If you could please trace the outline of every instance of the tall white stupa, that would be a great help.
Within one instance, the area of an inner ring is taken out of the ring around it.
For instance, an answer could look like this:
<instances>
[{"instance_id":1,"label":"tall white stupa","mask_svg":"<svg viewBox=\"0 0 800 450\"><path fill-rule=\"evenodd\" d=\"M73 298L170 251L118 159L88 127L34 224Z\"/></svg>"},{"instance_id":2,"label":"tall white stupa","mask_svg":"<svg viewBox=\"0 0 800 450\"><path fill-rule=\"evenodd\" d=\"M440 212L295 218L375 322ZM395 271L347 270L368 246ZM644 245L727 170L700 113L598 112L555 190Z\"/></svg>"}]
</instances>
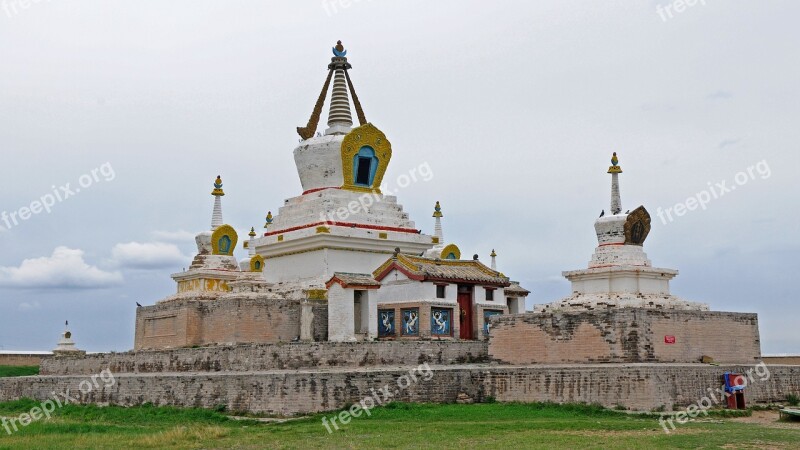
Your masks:
<instances>
[{"instance_id":1,"label":"tall white stupa","mask_svg":"<svg viewBox=\"0 0 800 450\"><path fill-rule=\"evenodd\" d=\"M381 185L392 155L391 144L383 132L367 121L348 73L351 66L346 57L347 52L339 41L332 50L334 55L328 67L328 74L307 126L297 128L302 141L294 151L294 158L303 190L302 195L286 200L275 216L268 215L265 233L249 243L264 260L266 281L273 283L289 283L304 288L322 288L335 272L370 273L398 248L404 253L419 255L440 242L438 237L422 234L403 210L396 197L381 193ZM323 135L317 132L317 127L331 81L333 81L327 127ZM351 100L355 107L360 126L353 128Z\"/></svg>"},{"instance_id":2,"label":"tall white stupa","mask_svg":"<svg viewBox=\"0 0 800 450\"><path fill-rule=\"evenodd\" d=\"M642 247L651 229L651 218L644 206L623 213L619 184L619 176L622 172L616 153L614 152L608 172L612 176L610 214L603 212L594 225L598 243L587 269L566 271L561 274L571 282L572 294L568 297L549 304L534 305L534 312L555 311L576 311L628 307L691 310L709 310L708 304L686 301L670 294L669 281L678 274L678 270L653 267Z\"/></svg>"}]
</instances>

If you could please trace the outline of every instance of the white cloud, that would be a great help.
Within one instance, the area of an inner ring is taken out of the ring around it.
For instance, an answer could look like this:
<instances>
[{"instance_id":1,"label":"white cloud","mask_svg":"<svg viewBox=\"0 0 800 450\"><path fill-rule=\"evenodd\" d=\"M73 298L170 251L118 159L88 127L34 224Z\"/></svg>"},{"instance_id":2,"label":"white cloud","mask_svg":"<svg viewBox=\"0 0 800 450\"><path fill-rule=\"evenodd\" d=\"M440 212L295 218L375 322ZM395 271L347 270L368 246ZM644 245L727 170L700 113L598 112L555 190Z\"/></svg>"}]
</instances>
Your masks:
<instances>
[{"instance_id":1,"label":"white cloud","mask_svg":"<svg viewBox=\"0 0 800 450\"><path fill-rule=\"evenodd\" d=\"M193 241L197 233L191 232L185 230L169 231L158 230L151 233L154 239L158 240L167 241Z\"/></svg>"},{"instance_id":2,"label":"white cloud","mask_svg":"<svg viewBox=\"0 0 800 450\"><path fill-rule=\"evenodd\" d=\"M17 308L21 311L28 311L37 310L41 309L41 304L37 301L33 301L29 302L26 302L20 303Z\"/></svg>"},{"instance_id":3,"label":"white cloud","mask_svg":"<svg viewBox=\"0 0 800 450\"><path fill-rule=\"evenodd\" d=\"M145 243L131 242L129 243L121 243L114 246L112 250L112 258L117 265L124 267L138 269L157 269L184 264L190 258L182 254L177 245L157 242L151 243Z\"/></svg>"},{"instance_id":4,"label":"white cloud","mask_svg":"<svg viewBox=\"0 0 800 450\"><path fill-rule=\"evenodd\" d=\"M79 249L71 249L67 247L62 246L55 248L51 256L23 260L19 267L0 267L0 286L16 288L79 288L86 289L107 287L121 283L123 279L119 272L107 272L86 263L83 258L84 252Z\"/></svg>"}]
</instances>

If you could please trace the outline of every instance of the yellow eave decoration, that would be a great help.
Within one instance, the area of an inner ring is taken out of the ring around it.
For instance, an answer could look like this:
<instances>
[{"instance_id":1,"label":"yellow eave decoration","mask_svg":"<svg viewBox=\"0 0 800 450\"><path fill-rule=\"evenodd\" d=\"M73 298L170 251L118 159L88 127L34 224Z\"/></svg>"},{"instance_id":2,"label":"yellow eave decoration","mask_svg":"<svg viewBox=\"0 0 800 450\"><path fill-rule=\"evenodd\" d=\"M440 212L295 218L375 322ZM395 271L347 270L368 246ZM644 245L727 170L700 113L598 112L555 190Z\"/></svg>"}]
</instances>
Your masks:
<instances>
[{"instance_id":1,"label":"yellow eave decoration","mask_svg":"<svg viewBox=\"0 0 800 450\"><path fill-rule=\"evenodd\" d=\"M355 128L344 137L341 145L342 165L344 183L341 188L361 192L374 192L381 193L380 186L392 155L391 145L382 131L370 123ZM354 158L364 146L372 147L378 160L378 164L372 185L368 187L357 185L354 178Z\"/></svg>"}]
</instances>

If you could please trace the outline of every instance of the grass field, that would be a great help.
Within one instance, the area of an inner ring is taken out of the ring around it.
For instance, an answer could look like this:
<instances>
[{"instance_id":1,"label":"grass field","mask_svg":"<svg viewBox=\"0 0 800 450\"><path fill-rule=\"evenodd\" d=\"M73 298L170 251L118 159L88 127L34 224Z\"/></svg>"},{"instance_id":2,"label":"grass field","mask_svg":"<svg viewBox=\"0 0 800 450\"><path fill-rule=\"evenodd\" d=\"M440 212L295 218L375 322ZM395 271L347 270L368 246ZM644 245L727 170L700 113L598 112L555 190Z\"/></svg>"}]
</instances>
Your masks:
<instances>
[{"instance_id":1,"label":"grass field","mask_svg":"<svg viewBox=\"0 0 800 450\"><path fill-rule=\"evenodd\" d=\"M7 377L29 376L34 375L38 375L39 371L39 366L4 366L0 365L0 378Z\"/></svg>"},{"instance_id":2,"label":"grass field","mask_svg":"<svg viewBox=\"0 0 800 450\"><path fill-rule=\"evenodd\" d=\"M800 445L800 423L742 423L742 419L713 417L681 426L670 434L664 432L656 418L635 416L585 405L518 404L429 405L395 403L373 410L370 417L363 415L329 435L322 423L322 415L280 423L263 423L254 419L232 420L223 413L205 410L145 406L130 408L67 405L57 411L51 419L42 419L10 435L0 426L0 449L56 449L71 448L94 449L133 448L235 448L240 449L285 448L307 449L312 448L432 448L443 449L506 448L796 448ZM29 399L0 404L0 416L13 419L39 405Z\"/></svg>"}]
</instances>

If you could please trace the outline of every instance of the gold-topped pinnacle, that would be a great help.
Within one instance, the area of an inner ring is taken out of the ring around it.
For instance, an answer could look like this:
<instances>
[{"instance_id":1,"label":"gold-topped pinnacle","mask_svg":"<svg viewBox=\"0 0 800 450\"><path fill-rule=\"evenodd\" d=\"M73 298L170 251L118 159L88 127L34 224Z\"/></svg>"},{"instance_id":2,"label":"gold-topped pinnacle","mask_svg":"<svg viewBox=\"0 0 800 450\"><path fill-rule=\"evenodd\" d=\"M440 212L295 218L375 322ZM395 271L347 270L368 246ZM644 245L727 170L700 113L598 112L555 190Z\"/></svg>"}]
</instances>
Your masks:
<instances>
[{"instance_id":1,"label":"gold-topped pinnacle","mask_svg":"<svg viewBox=\"0 0 800 450\"><path fill-rule=\"evenodd\" d=\"M248 235L249 236L252 238L256 237L257 234L256 233L253 226L251 229Z\"/></svg>"},{"instance_id":2,"label":"gold-topped pinnacle","mask_svg":"<svg viewBox=\"0 0 800 450\"><path fill-rule=\"evenodd\" d=\"M622 173L622 169L621 168L618 164L619 161L616 152L613 152L613 155L611 159L612 166L610 166L607 173Z\"/></svg>"},{"instance_id":3,"label":"gold-topped pinnacle","mask_svg":"<svg viewBox=\"0 0 800 450\"><path fill-rule=\"evenodd\" d=\"M266 224L265 222L264 228L267 228L272 224L273 220L273 216L270 210L268 213L265 219L266 219Z\"/></svg>"},{"instance_id":4,"label":"gold-topped pinnacle","mask_svg":"<svg viewBox=\"0 0 800 450\"><path fill-rule=\"evenodd\" d=\"M492 249L492 253L491 251L490 257L496 257L497 255L494 249Z\"/></svg>"},{"instance_id":5,"label":"gold-topped pinnacle","mask_svg":"<svg viewBox=\"0 0 800 450\"><path fill-rule=\"evenodd\" d=\"M222 188L223 184L222 183L221 177L218 175L214 183L214 189L211 194L214 196L225 196L224 192Z\"/></svg>"},{"instance_id":6,"label":"gold-topped pinnacle","mask_svg":"<svg viewBox=\"0 0 800 450\"><path fill-rule=\"evenodd\" d=\"M437 217L439 218L443 217L441 210L440 202L438 201L436 201L435 208L435 210L433 214L433 217Z\"/></svg>"}]
</instances>

